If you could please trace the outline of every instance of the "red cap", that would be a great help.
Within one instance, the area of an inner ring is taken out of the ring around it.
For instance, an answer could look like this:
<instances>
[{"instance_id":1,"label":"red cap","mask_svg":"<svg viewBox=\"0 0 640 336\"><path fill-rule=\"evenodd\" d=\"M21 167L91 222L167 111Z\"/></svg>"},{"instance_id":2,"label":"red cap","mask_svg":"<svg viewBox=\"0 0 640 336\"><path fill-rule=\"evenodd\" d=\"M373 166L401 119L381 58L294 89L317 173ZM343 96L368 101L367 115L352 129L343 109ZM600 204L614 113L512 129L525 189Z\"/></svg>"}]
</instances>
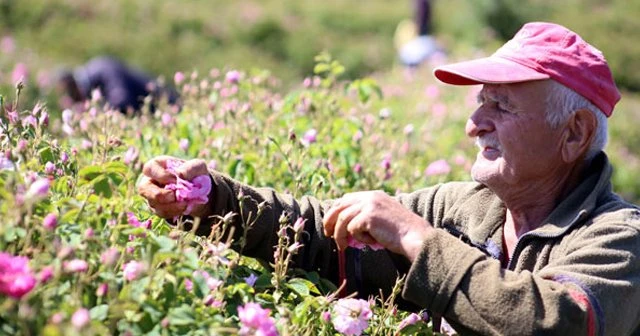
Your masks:
<instances>
[{"instance_id":1,"label":"red cap","mask_svg":"<svg viewBox=\"0 0 640 336\"><path fill-rule=\"evenodd\" d=\"M540 22L533 22L524 25L513 38L489 57L437 67L434 71L434 75L443 82L455 85L498 84L514 83L551 78L573 90L594 104L608 117L612 114L614 106L620 99L620 94L616 86L610 70L602 52L584 41L580 36L564 27L556 24Z\"/></svg>"}]
</instances>

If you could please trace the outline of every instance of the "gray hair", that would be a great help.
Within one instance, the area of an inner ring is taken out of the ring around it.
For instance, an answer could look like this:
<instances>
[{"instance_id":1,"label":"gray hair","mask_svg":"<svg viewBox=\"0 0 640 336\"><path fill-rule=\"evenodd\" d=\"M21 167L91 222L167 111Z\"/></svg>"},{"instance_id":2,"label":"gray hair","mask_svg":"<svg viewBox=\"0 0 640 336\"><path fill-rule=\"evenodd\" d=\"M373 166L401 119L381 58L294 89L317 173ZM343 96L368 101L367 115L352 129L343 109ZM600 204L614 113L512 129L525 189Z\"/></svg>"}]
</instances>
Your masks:
<instances>
[{"instance_id":1,"label":"gray hair","mask_svg":"<svg viewBox=\"0 0 640 336\"><path fill-rule=\"evenodd\" d=\"M589 161L595 157L599 152L603 150L607 142L608 134L608 121L606 116L601 110L588 100L571 89L554 80L550 80L549 92L546 101L546 118L548 123L554 128L558 127L564 123L577 111L583 109L589 110L596 118L597 124L593 140L586 154L585 160Z\"/></svg>"}]
</instances>

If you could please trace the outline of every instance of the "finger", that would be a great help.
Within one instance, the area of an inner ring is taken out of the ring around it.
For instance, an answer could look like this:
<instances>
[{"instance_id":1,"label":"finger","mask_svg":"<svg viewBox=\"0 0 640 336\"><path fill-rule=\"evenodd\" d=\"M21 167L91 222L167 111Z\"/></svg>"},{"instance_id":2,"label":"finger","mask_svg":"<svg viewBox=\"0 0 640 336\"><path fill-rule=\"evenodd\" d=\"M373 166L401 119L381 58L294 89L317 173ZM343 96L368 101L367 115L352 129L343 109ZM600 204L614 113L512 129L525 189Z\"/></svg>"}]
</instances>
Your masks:
<instances>
[{"instance_id":1,"label":"finger","mask_svg":"<svg viewBox=\"0 0 640 336\"><path fill-rule=\"evenodd\" d=\"M145 198L151 203L152 202L158 204L174 203L176 201L175 194L174 190L169 190L159 186L152 181L150 177L143 176L141 181L138 187L138 193Z\"/></svg>"},{"instance_id":2,"label":"finger","mask_svg":"<svg viewBox=\"0 0 640 336\"><path fill-rule=\"evenodd\" d=\"M336 223L338 217L341 211L350 206L354 202L345 196L344 197L336 201L328 210L323 217L323 229L325 236L329 237L333 236Z\"/></svg>"},{"instance_id":3,"label":"finger","mask_svg":"<svg viewBox=\"0 0 640 336\"><path fill-rule=\"evenodd\" d=\"M190 160L183 163L176 171L178 175L182 178L190 181L194 178L201 175L208 175L209 173L207 165L205 161L200 159L193 159L195 160Z\"/></svg>"},{"instance_id":4,"label":"finger","mask_svg":"<svg viewBox=\"0 0 640 336\"><path fill-rule=\"evenodd\" d=\"M150 206L157 216L167 219L176 217L183 214L187 207L187 204L183 202L179 202L175 203L159 205L155 207L150 204Z\"/></svg>"},{"instance_id":5,"label":"finger","mask_svg":"<svg viewBox=\"0 0 640 336\"><path fill-rule=\"evenodd\" d=\"M346 194L341 198L336 200L323 216L323 229L325 236L331 237L334 233L334 228L336 223L337 217L341 211L350 206L361 200L361 191L356 193L352 193Z\"/></svg>"},{"instance_id":6,"label":"finger","mask_svg":"<svg viewBox=\"0 0 640 336\"><path fill-rule=\"evenodd\" d=\"M348 238L350 234L348 227L350 223L355 217L361 213L361 205L357 203L353 205L346 208L339 213L336 221L334 233L334 238L339 249L340 250L345 250L348 246Z\"/></svg>"},{"instance_id":7,"label":"finger","mask_svg":"<svg viewBox=\"0 0 640 336\"><path fill-rule=\"evenodd\" d=\"M186 160L182 159L176 157L165 155L155 156L154 160L158 161L162 166L162 167L166 168L169 161L175 161L179 163L184 163L185 161Z\"/></svg>"},{"instance_id":8,"label":"finger","mask_svg":"<svg viewBox=\"0 0 640 336\"><path fill-rule=\"evenodd\" d=\"M165 185L171 183L175 183L176 179L171 173L167 171L166 166L167 161L175 158L167 156L159 156L147 162L143 167L143 174L149 177L154 181L161 185Z\"/></svg>"},{"instance_id":9,"label":"finger","mask_svg":"<svg viewBox=\"0 0 640 336\"><path fill-rule=\"evenodd\" d=\"M149 201L157 203L171 203L176 201L175 192L171 190L165 189L152 181L149 177L143 176L139 185L138 190L139 194L145 198Z\"/></svg>"},{"instance_id":10,"label":"finger","mask_svg":"<svg viewBox=\"0 0 640 336\"><path fill-rule=\"evenodd\" d=\"M352 232L351 228L349 226L347 230L351 233L351 234L353 238L363 243L368 245L372 245L378 243L376 239L373 238L368 232L364 232L357 230L354 231L356 232Z\"/></svg>"},{"instance_id":11,"label":"finger","mask_svg":"<svg viewBox=\"0 0 640 336\"><path fill-rule=\"evenodd\" d=\"M191 211L190 215L195 218L195 217L206 218L209 216L210 209L207 204L201 204L197 205L194 205Z\"/></svg>"}]
</instances>

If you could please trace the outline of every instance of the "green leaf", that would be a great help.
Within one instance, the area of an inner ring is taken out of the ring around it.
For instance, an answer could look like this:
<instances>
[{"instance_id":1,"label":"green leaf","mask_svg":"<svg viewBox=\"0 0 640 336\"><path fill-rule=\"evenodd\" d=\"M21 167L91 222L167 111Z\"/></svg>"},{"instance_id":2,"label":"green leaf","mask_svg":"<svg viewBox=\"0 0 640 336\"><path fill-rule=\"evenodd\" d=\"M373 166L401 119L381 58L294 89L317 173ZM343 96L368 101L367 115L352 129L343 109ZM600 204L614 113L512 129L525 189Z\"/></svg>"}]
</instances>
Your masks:
<instances>
[{"instance_id":1,"label":"green leaf","mask_svg":"<svg viewBox=\"0 0 640 336\"><path fill-rule=\"evenodd\" d=\"M156 265L162 262L168 263L172 263L177 260L179 260L179 254L175 252L169 251L159 251L153 255L153 260L152 265Z\"/></svg>"},{"instance_id":2,"label":"green leaf","mask_svg":"<svg viewBox=\"0 0 640 336\"><path fill-rule=\"evenodd\" d=\"M319 64L316 64L314 67L313 72L316 74L321 74L330 70L330 66L328 64L324 64L323 63Z\"/></svg>"},{"instance_id":3,"label":"green leaf","mask_svg":"<svg viewBox=\"0 0 640 336\"><path fill-rule=\"evenodd\" d=\"M306 297L303 302L297 305L294 310L294 315L293 322L297 324L307 320L317 318L317 317L312 314L317 313L313 308L316 308L318 305L317 299L313 297Z\"/></svg>"},{"instance_id":4,"label":"green leaf","mask_svg":"<svg viewBox=\"0 0 640 336\"><path fill-rule=\"evenodd\" d=\"M175 304L176 296L176 288L175 284L170 281L166 281L163 285L162 297L161 298L163 301L163 307L166 311L171 305Z\"/></svg>"},{"instance_id":5,"label":"green leaf","mask_svg":"<svg viewBox=\"0 0 640 336\"><path fill-rule=\"evenodd\" d=\"M305 274L306 278L310 281L315 284L318 284L320 280L320 276L319 276L318 272L312 271L314 272L309 272Z\"/></svg>"},{"instance_id":6,"label":"green leaf","mask_svg":"<svg viewBox=\"0 0 640 336\"><path fill-rule=\"evenodd\" d=\"M320 292L314 284L308 280L300 278L293 278L287 283L287 287L291 289L301 296L309 296L311 291L312 292L319 295Z\"/></svg>"},{"instance_id":7,"label":"green leaf","mask_svg":"<svg viewBox=\"0 0 640 336\"><path fill-rule=\"evenodd\" d=\"M238 166L241 162L242 161L237 159L232 161L227 169L228 174L233 177L235 178L238 167Z\"/></svg>"},{"instance_id":8,"label":"green leaf","mask_svg":"<svg viewBox=\"0 0 640 336\"><path fill-rule=\"evenodd\" d=\"M146 302L142 304L142 308L149 316L152 322L156 323L160 321L163 316L163 314L157 307L152 304L148 302Z\"/></svg>"},{"instance_id":9,"label":"green leaf","mask_svg":"<svg viewBox=\"0 0 640 336\"><path fill-rule=\"evenodd\" d=\"M194 250L189 250L184 253L184 257L185 257L184 261L184 265L190 267L194 270L199 268L199 257L198 253Z\"/></svg>"},{"instance_id":10,"label":"green leaf","mask_svg":"<svg viewBox=\"0 0 640 336\"><path fill-rule=\"evenodd\" d=\"M121 184L124 179L124 177L122 174L113 172L109 172L105 174L111 181L113 184L117 186Z\"/></svg>"},{"instance_id":11,"label":"green leaf","mask_svg":"<svg viewBox=\"0 0 640 336\"><path fill-rule=\"evenodd\" d=\"M180 306L169 311L168 317L170 325L181 326L191 325L195 323L195 317L193 313L193 308L185 304Z\"/></svg>"},{"instance_id":12,"label":"green leaf","mask_svg":"<svg viewBox=\"0 0 640 336\"><path fill-rule=\"evenodd\" d=\"M327 63L331 61L331 56L329 52L325 51L322 52L314 57L314 61L320 63Z\"/></svg>"},{"instance_id":13,"label":"green leaf","mask_svg":"<svg viewBox=\"0 0 640 336\"><path fill-rule=\"evenodd\" d=\"M129 298L139 303L143 302L147 298L146 292L150 282L150 277L145 277L129 284L124 287L130 287Z\"/></svg>"},{"instance_id":14,"label":"green leaf","mask_svg":"<svg viewBox=\"0 0 640 336\"><path fill-rule=\"evenodd\" d=\"M336 76L336 77L344 73L345 71L345 67L338 63L337 61L333 61L331 65L331 71L332 75Z\"/></svg>"},{"instance_id":15,"label":"green leaf","mask_svg":"<svg viewBox=\"0 0 640 336\"><path fill-rule=\"evenodd\" d=\"M74 208L67 211L60 217L59 222L62 223L71 223L75 221L80 211L80 209L76 208Z\"/></svg>"},{"instance_id":16,"label":"green leaf","mask_svg":"<svg viewBox=\"0 0 640 336\"><path fill-rule=\"evenodd\" d=\"M197 297L202 298L209 294L210 290L207 284L207 282L205 278L197 272L196 275L192 277L194 293Z\"/></svg>"},{"instance_id":17,"label":"green leaf","mask_svg":"<svg viewBox=\"0 0 640 336\"><path fill-rule=\"evenodd\" d=\"M55 162L56 161L50 147L44 147L38 151L38 155L40 156L41 162L43 162L45 163L49 161L51 162Z\"/></svg>"},{"instance_id":18,"label":"green leaf","mask_svg":"<svg viewBox=\"0 0 640 336\"><path fill-rule=\"evenodd\" d=\"M272 280L273 274L271 273L262 273L255 282L254 287L257 288L263 289L264 288L268 288L272 287L271 278Z\"/></svg>"},{"instance_id":19,"label":"green leaf","mask_svg":"<svg viewBox=\"0 0 640 336\"><path fill-rule=\"evenodd\" d=\"M108 315L109 307L107 304L104 304L93 307L90 311L90 315L92 320L95 320L102 321L106 319Z\"/></svg>"},{"instance_id":20,"label":"green leaf","mask_svg":"<svg viewBox=\"0 0 640 336\"><path fill-rule=\"evenodd\" d=\"M107 163L104 167L104 171L110 173L114 173L124 175L128 172L129 169L123 162L119 161L114 161Z\"/></svg>"},{"instance_id":21,"label":"green leaf","mask_svg":"<svg viewBox=\"0 0 640 336\"><path fill-rule=\"evenodd\" d=\"M257 271L262 274L268 272L267 267L263 264L263 260L245 256L241 256L240 260L239 265L244 266L246 266L251 269Z\"/></svg>"},{"instance_id":22,"label":"green leaf","mask_svg":"<svg viewBox=\"0 0 640 336\"><path fill-rule=\"evenodd\" d=\"M109 180L106 176L102 175L104 176L100 176L92 181L93 188L96 194L102 196L106 198L110 198L111 197L113 193L112 194L111 183L110 185Z\"/></svg>"},{"instance_id":23,"label":"green leaf","mask_svg":"<svg viewBox=\"0 0 640 336\"><path fill-rule=\"evenodd\" d=\"M5 242L12 242L16 240L17 239L16 228L11 226L12 227L8 227L4 233L4 237L3 238Z\"/></svg>"},{"instance_id":24,"label":"green leaf","mask_svg":"<svg viewBox=\"0 0 640 336\"><path fill-rule=\"evenodd\" d=\"M400 330L398 334L401 335L424 335L426 336L433 335L433 331L431 329L426 323L422 322L419 322L413 325L410 325Z\"/></svg>"},{"instance_id":25,"label":"green leaf","mask_svg":"<svg viewBox=\"0 0 640 336\"><path fill-rule=\"evenodd\" d=\"M164 236L156 236L154 235L153 239L160 249L159 248L159 252L169 252L173 251L176 246L176 242L172 239L168 237Z\"/></svg>"},{"instance_id":26,"label":"green leaf","mask_svg":"<svg viewBox=\"0 0 640 336\"><path fill-rule=\"evenodd\" d=\"M253 292L253 288L244 282L237 282L227 287L228 294L239 294L243 297L247 297L249 293Z\"/></svg>"},{"instance_id":27,"label":"green leaf","mask_svg":"<svg viewBox=\"0 0 640 336\"><path fill-rule=\"evenodd\" d=\"M84 180L87 181L91 181L102 174L103 174L103 170L102 167L98 166L89 166L82 169L78 172L79 177Z\"/></svg>"},{"instance_id":28,"label":"green leaf","mask_svg":"<svg viewBox=\"0 0 640 336\"><path fill-rule=\"evenodd\" d=\"M261 304L262 305L274 304L275 302L275 297L272 295L268 293L264 292L265 293L260 293L256 294L255 299L256 302Z\"/></svg>"},{"instance_id":29,"label":"green leaf","mask_svg":"<svg viewBox=\"0 0 640 336\"><path fill-rule=\"evenodd\" d=\"M121 232L126 235L141 236L146 233L146 229L141 227L134 227L128 226Z\"/></svg>"}]
</instances>

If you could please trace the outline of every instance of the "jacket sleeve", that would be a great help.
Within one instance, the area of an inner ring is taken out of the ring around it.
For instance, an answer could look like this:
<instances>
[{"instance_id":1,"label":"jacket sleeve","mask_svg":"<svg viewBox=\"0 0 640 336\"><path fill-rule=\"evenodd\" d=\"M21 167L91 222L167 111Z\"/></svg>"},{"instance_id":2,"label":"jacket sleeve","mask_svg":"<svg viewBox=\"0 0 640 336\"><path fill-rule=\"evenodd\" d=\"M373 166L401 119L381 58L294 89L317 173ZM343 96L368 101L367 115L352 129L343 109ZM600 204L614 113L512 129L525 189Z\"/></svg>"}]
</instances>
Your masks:
<instances>
[{"instance_id":1,"label":"jacket sleeve","mask_svg":"<svg viewBox=\"0 0 640 336\"><path fill-rule=\"evenodd\" d=\"M295 265L307 271L316 271L323 277L338 285L338 255L334 240L323 235L322 220L325 210L332 204L332 200L320 201L312 197L306 196L296 200L291 195L280 194L269 188L254 188L243 184L217 172L211 172L213 183L211 195L212 213L222 216L230 212L243 213L243 220L237 219L234 224L236 241L240 236L242 221L246 221L250 213L255 217L260 203L266 205L260 216L247 232L247 239L243 254L273 262L273 247L277 242L280 216L286 213L292 222L301 217L306 219L305 228L306 234L303 235L303 248L299 250L294 261ZM359 297L366 297L370 295L379 295L381 290L385 295L389 294L399 275L408 271L409 265L406 258L383 251L346 249L345 268L347 279L347 293L357 292ZM211 229L210 224L203 223L197 233L201 235L208 235ZM247 197L242 204L242 212L237 198L240 193Z\"/></svg>"},{"instance_id":2,"label":"jacket sleeve","mask_svg":"<svg viewBox=\"0 0 640 336\"><path fill-rule=\"evenodd\" d=\"M277 244L277 234L281 215L287 215L293 224L300 216L306 219L304 230L308 233L303 236L303 247L298 254L297 266L308 268L315 266L325 269L329 264L330 254L333 248L332 240L324 236L322 229L322 217L324 213L324 209L330 205L331 201L322 202L312 197L305 196L297 200L290 195L278 193L270 188L256 188L245 185L229 177L217 172L211 172L213 184L210 199L213 215L222 216L232 212L236 215L233 221L235 241L242 236L242 227L247 223L253 222L246 234L246 242L242 253L248 256L259 258L268 261L273 261L273 246ZM203 223L197 233L201 235L208 235L211 229L210 223ZM256 217L259 206L263 207L260 216ZM242 203L238 200L241 193L244 197Z\"/></svg>"},{"instance_id":3,"label":"jacket sleeve","mask_svg":"<svg viewBox=\"0 0 640 336\"><path fill-rule=\"evenodd\" d=\"M637 258L640 252L640 241L637 227L621 223L608 223L604 225L592 225L560 256L543 268L535 271L511 271L502 269L499 261L488 257L441 230L426 240L419 256L411 266L403 292L404 298L445 317L460 334L511 335L536 334L573 335L617 335L630 334L637 327L639 291L636 285L640 279L640 265Z\"/></svg>"}]
</instances>

